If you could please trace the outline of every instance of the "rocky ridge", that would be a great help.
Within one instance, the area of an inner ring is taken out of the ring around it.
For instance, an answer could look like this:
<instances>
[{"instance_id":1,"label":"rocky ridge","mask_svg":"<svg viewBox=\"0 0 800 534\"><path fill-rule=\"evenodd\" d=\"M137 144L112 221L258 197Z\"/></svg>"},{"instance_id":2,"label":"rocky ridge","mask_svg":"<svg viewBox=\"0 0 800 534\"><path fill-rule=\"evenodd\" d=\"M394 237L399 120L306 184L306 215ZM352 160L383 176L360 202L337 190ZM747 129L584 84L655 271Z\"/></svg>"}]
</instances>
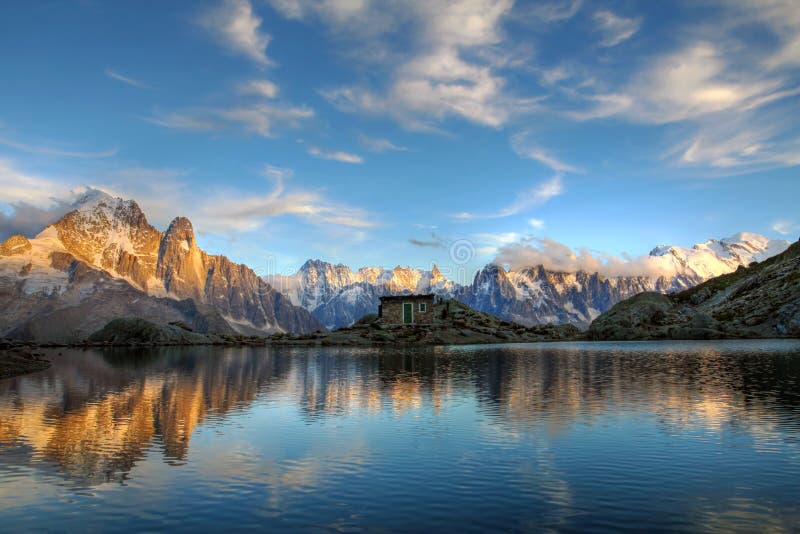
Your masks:
<instances>
[{"instance_id":1,"label":"rocky ridge","mask_svg":"<svg viewBox=\"0 0 800 534\"><path fill-rule=\"evenodd\" d=\"M537 265L510 271L499 265L490 264L477 271L471 284L459 285L446 279L435 265L430 271L399 267L385 269L381 267L366 267L353 271L344 265L309 259L294 275L268 277L267 281L284 294L296 305L303 307L330 329L350 326L361 316L376 310L381 296L417 293L433 293L439 296L458 300L474 308L526 326L549 324L572 324L585 329L597 317L617 303L645 291L670 293L689 288L714 276L731 272L754 261L761 261L786 249L789 241L772 240L758 234L740 233L725 239L712 239L689 248L663 245L653 249L643 266L648 271L636 276L605 276L595 272L559 272Z\"/></svg>"},{"instance_id":2,"label":"rocky ridge","mask_svg":"<svg viewBox=\"0 0 800 534\"><path fill-rule=\"evenodd\" d=\"M572 325L549 325L526 327L474 309L455 300L444 300L434 305L433 310L435 321L429 325L401 325L387 324L375 316L367 316L353 325L330 332L305 335L275 334L270 337L270 344L335 346L388 345L404 344L427 345L454 345L576 340L581 336L580 330Z\"/></svg>"},{"instance_id":3,"label":"rocky ridge","mask_svg":"<svg viewBox=\"0 0 800 534\"><path fill-rule=\"evenodd\" d=\"M246 266L232 262L224 256L208 254L198 247L191 222L182 216L174 219L165 232L160 232L148 223L144 214L134 201L114 198L100 191L90 190L69 213L30 240L20 236L12 237L0 246L0 290L10 297L0 305L0 334L18 334L24 329L29 337L37 335L32 325L45 323L44 317L54 313L97 316L92 330L75 332L75 336L89 333L115 316L148 316L142 313L155 313L154 318L194 322L200 314L210 327L221 333L260 334L289 331L310 332L324 327L305 310L294 305ZM183 311L188 305L175 303L192 299L194 310L187 315Z\"/></svg>"},{"instance_id":4,"label":"rocky ridge","mask_svg":"<svg viewBox=\"0 0 800 534\"><path fill-rule=\"evenodd\" d=\"M596 319L588 329L590 339L605 340L744 338L800 337L800 241L781 253L761 262L754 262L748 267L741 266L735 272L721 275L685 291L668 295L646 292L618 304Z\"/></svg>"}]
</instances>

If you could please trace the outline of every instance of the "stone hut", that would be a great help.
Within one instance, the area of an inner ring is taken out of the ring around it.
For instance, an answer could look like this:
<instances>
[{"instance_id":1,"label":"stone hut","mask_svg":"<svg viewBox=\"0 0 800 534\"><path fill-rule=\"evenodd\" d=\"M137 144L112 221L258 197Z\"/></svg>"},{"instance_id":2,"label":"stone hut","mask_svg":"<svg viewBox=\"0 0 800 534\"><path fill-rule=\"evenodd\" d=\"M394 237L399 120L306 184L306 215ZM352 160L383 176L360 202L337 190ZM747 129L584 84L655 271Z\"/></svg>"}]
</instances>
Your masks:
<instances>
[{"instance_id":1,"label":"stone hut","mask_svg":"<svg viewBox=\"0 0 800 534\"><path fill-rule=\"evenodd\" d=\"M380 302L378 316L387 324L432 324L434 321L434 294L421 294L415 295L388 296L380 297Z\"/></svg>"}]
</instances>

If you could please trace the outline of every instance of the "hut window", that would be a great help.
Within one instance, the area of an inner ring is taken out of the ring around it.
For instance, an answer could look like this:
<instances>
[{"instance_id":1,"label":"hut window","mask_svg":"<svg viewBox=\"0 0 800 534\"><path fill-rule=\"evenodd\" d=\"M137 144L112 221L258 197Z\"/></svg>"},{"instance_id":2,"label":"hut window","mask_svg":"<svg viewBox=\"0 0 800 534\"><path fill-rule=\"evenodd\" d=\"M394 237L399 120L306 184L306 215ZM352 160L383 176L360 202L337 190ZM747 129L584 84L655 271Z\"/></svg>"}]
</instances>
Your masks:
<instances>
[{"instance_id":1,"label":"hut window","mask_svg":"<svg viewBox=\"0 0 800 534\"><path fill-rule=\"evenodd\" d=\"M419 305L419 312L423 312L422 313L426 312L426 303L420 302Z\"/></svg>"}]
</instances>

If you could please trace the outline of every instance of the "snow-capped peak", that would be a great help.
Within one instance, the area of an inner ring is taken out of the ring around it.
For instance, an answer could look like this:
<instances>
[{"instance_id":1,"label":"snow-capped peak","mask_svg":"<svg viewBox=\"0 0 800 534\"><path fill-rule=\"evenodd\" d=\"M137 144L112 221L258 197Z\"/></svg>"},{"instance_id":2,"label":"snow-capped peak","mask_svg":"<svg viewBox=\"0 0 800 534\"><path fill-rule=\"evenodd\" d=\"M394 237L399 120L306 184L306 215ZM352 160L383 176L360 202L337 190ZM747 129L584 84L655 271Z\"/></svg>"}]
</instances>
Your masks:
<instances>
[{"instance_id":1,"label":"snow-capped peak","mask_svg":"<svg viewBox=\"0 0 800 534\"><path fill-rule=\"evenodd\" d=\"M739 232L727 238L720 239L720 242L731 245L740 244L750 244L759 246L762 248L766 247L771 240L765 236L759 234L748 232Z\"/></svg>"},{"instance_id":2,"label":"snow-capped peak","mask_svg":"<svg viewBox=\"0 0 800 534\"><path fill-rule=\"evenodd\" d=\"M670 253L671 245L658 245L650 251L649 256L662 256L666 254Z\"/></svg>"},{"instance_id":3,"label":"snow-capped peak","mask_svg":"<svg viewBox=\"0 0 800 534\"><path fill-rule=\"evenodd\" d=\"M100 204L113 205L123 201L123 199L113 196L99 189L90 188L76 198L72 205L73 209L85 210L90 209Z\"/></svg>"},{"instance_id":4,"label":"snow-capped peak","mask_svg":"<svg viewBox=\"0 0 800 534\"><path fill-rule=\"evenodd\" d=\"M722 239L711 239L703 243L699 243L690 248L662 245L655 247L650 253L651 261L659 272L672 274L679 277L688 277L697 282L733 271L740 266L746 266L755 261L762 261L787 249L790 243L784 240L773 240L757 233L741 232Z\"/></svg>"}]
</instances>

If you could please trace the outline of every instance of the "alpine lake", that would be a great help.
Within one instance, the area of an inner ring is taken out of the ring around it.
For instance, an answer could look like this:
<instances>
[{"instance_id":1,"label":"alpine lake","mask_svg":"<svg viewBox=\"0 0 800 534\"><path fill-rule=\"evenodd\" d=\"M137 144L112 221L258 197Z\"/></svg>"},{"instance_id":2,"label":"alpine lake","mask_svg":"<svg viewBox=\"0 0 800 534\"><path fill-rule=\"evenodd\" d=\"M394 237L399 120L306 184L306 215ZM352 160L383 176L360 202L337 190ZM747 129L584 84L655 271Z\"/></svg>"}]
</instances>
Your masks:
<instances>
[{"instance_id":1,"label":"alpine lake","mask_svg":"<svg viewBox=\"0 0 800 534\"><path fill-rule=\"evenodd\" d=\"M800 527L800 340L574 343L393 348L251 348L187 347L88 350L48 349L51 368L0 382L0 531L227 531L250 530L321 532L736 531L797 531Z\"/></svg>"}]
</instances>

